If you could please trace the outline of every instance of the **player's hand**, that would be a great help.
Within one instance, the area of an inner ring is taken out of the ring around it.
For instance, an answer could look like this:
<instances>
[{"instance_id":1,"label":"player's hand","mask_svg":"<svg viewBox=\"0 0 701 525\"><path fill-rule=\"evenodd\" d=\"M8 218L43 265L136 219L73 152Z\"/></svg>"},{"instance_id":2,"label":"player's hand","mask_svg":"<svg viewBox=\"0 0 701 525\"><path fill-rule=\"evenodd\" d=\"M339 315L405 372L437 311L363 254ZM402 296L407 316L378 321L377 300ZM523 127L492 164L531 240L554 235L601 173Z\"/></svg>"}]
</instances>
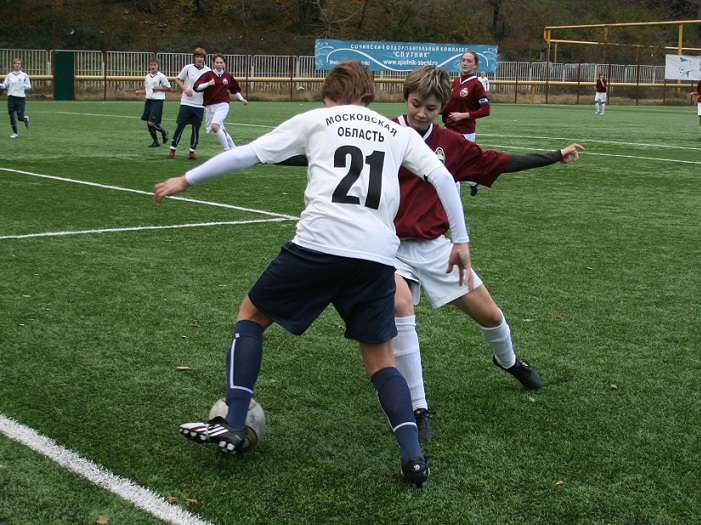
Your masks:
<instances>
[{"instance_id":1,"label":"player's hand","mask_svg":"<svg viewBox=\"0 0 701 525\"><path fill-rule=\"evenodd\" d=\"M561 150L563 158L561 161L562 164L566 164L572 162L576 162L579 158L579 150L584 151L585 149L584 147L576 143L574 143L569 146Z\"/></svg>"},{"instance_id":2,"label":"player's hand","mask_svg":"<svg viewBox=\"0 0 701 525\"><path fill-rule=\"evenodd\" d=\"M473 281L471 267L471 263L468 243L461 243L459 244L453 244L449 260L449 264L446 273L451 273L456 265L458 266L459 274L459 284L462 285L466 283L468 287L468 290L472 290Z\"/></svg>"},{"instance_id":3,"label":"player's hand","mask_svg":"<svg viewBox=\"0 0 701 525\"><path fill-rule=\"evenodd\" d=\"M247 99L244 98L241 100L244 105L248 105L248 103Z\"/></svg>"},{"instance_id":4,"label":"player's hand","mask_svg":"<svg viewBox=\"0 0 701 525\"><path fill-rule=\"evenodd\" d=\"M154 186L154 198L156 202L161 202L165 197L186 191L190 185L184 176L180 177L170 178Z\"/></svg>"}]
</instances>

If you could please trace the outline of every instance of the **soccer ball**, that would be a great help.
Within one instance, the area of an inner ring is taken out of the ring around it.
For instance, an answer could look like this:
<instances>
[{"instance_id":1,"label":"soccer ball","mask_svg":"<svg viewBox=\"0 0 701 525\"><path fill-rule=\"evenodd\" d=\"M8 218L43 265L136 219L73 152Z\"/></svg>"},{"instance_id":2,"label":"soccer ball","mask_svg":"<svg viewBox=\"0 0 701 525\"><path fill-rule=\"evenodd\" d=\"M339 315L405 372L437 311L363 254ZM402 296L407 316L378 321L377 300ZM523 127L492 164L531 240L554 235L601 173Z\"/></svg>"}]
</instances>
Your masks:
<instances>
[{"instance_id":1,"label":"soccer ball","mask_svg":"<svg viewBox=\"0 0 701 525\"><path fill-rule=\"evenodd\" d=\"M254 446L263 439L267 428L266 421L266 417L262 407L257 401L251 398L246 419L246 424L247 432L250 442L250 447ZM224 398L219 398L210 409L208 419L210 420L216 417L221 417L225 418L228 412L228 407Z\"/></svg>"}]
</instances>

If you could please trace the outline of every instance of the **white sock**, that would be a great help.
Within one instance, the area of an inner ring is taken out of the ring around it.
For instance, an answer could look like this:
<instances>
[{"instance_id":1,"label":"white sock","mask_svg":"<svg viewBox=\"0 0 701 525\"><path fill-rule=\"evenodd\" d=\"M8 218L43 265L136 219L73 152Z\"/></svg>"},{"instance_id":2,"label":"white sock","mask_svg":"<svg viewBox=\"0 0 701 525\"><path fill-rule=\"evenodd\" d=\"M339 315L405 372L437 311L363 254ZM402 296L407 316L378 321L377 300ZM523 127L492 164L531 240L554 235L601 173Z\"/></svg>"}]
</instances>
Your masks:
<instances>
[{"instance_id":1,"label":"white sock","mask_svg":"<svg viewBox=\"0 0 701 525\"><path fill-rule=\"evenodd\" d=\"M232 138L228 133L229 132L225 132L226 134L226 138L228 146L228 148L232 148L236 146Z\"/></svg>"},{"instance_id":2,"label":"white sock","mask_svg":"<svg viewBox=\"0 0 701 525\"><path fill-rule=\"evenodd\" d=\"M501 325L495 328L491 328L481 327L485 339L491 346L495 357L498 363L505 368L509 368L515 364L516 360L510 333L510 328L504 317L502 311L502 321Z\"/></svg>"},{"instance_id":3,"label":"white sock","mask_svg":"<svg viewBox=\"0 0 701 525\"><path fill-rule=\"evenodd\" d=\"M221 145L222 145L223 149L227 149L229 147L227 142L226 135L225 131L221 128L215 134Z\"/></svg>"},{"instance_id":4,"label":"white sock","mask_svg":"<svg viewBox=\"0 0 701 525\"><path fill-rule=\"evenodd\" d=\"M604 114L605 110L605 105L607 104L603 103L601 105L601 114Z\"/></svg>"},{"instance_id":5,"label":"white sock","mask_svg":"<svg viewBox=\"0 0 701 525\"><path fill-rule=\"evenodd\" d=\"M416 329L415 316L399 318L395 317L395 323L398 331L398 335L393 341L393 350L397 368L407 382L411 394L413 410L428 407L425 395L418 335Z\"/></svg>"},{"instance_id":6,"label":"white sock","mask_svg":"<svg viewBox=\"0 0 701 525\"><path fill-rule=\"evenodd\" d=\"M600 107L599 103L596 103L595 106L597 114L599 111L600 113Z\"/></svg>"}]
</instances>

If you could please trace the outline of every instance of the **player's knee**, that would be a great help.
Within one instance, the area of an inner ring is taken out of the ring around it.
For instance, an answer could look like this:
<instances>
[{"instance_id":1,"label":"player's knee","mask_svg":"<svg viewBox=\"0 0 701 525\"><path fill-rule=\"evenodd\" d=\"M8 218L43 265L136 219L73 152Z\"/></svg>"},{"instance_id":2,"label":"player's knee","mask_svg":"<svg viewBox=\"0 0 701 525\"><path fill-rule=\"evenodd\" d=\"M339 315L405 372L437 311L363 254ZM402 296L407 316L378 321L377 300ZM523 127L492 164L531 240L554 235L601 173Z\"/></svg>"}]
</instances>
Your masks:
<instances>
[{"instance_id":1,"label":"player's knee","mask_svg":"<svg viewBox=\"0 0 701 525\"><path fill-rule=\"evenodd\" d=\"M394 303L395 317L408 317L414 315L414 309L413 300L410 294L409 295L401 294L395 294Z\"/></svg>"}]
</instances>

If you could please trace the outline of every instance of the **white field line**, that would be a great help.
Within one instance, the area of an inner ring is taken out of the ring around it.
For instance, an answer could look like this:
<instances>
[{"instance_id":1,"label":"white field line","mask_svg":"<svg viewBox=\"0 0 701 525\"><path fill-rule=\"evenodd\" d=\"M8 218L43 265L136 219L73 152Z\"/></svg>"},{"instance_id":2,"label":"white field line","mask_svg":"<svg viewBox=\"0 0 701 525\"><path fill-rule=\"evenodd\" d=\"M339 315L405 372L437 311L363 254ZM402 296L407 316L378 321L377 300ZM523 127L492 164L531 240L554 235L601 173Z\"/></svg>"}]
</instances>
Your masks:
<instances>
[{"instance_id":1,"label":"white field line","mask_svg":"<svg viewBox=\"0 0 701 525\"><path fill-rule=\"evenodd\" d=\"M71 115L83 117L84 116L90 116L99 117L114 118L135 119L140 120L140 116L128 115L102 114L96 113L69 112L60 111L50 113L54 114ZM274 129L275 126L255 124L251 124L239 123L232 121L230 123L231 125L247 127L253 127L269 129Z\"/></svg>"},{"instance_id":2,"label":"white field line","mask_svg":"<svg viewBox=\"0 0 701 525\"><path fill-rule=\"evenodd\" d=\"M210 522L206 521L176 505L167 502L163 497L124 478L110 472L103 467L58 444L28 427L0 413L0 432L9 438L22 444L55 462L62 467L86 479L96 485L120 497L137 507L162 520L175 525L214 525Z\"/></svg>"},{"instance_id":3,"label":"white field line","mask_svg":"<svg viewBox=\"0 0 701 525\"><path fill-rule=\"evenodd\" d=\"M277 222L291 220L295 221L300 218L292 216L215 202L172 196L167 199L177 200L192 203L250 212L270 216L272 219L265 219L238 221L212 222L178 225L130 227L66 232L48 232L20 235L10 235L0 236L0 239L17 239L22 238L67 235L130 231L184 228L189 227L243 224L266 222ZM108 189L152 196L151 192L67 178L23 171L0 167L0 171L4 171L48 179L79 184Z\"/></svg>"}]
</instances>

